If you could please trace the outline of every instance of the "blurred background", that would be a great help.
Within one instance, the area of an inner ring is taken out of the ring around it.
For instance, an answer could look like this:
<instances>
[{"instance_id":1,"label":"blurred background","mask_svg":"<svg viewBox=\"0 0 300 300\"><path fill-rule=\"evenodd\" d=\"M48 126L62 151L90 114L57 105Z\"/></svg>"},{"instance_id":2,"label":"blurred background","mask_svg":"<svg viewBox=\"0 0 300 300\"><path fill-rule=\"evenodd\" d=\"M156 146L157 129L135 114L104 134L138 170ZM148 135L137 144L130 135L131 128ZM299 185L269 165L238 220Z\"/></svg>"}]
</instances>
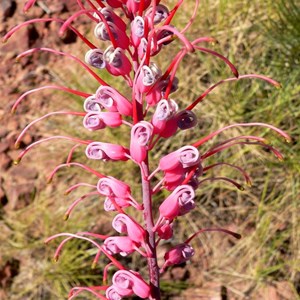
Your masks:
<instances>
[{"instance_id":1,"label":"blurred background","mask_svg":"<svg viewBox=\"0 0 300 300\"><path fill-rule=\"evenodd\" d=\"M189 263L171 268L162 278L163 299L189 299L226 300L245 299L288 300L299 299L300 285L300 240L299 217L300 153L299 149L300 115L299 101L300 57L300 0L254 0L250 1L230 0L202 0L195 22L187 34L190 39L202 36L214 36L219 42L208 47L228 57L235 65L241 74L254 73L267 75L283 84L280 90L262 81L247 78L219 86L194 110L198 117L198 126L192 130L178 132L175 137L160 142L153 153L153 160L226 125L241 122L260 122L269 123L282 129L292 136L292 142L287 144L277 135L260 127L228 130L203 148L202 152L218 142L241 134L262 136L283 153L284 161L280 162L273 154L256 146L236 146L214 157L210 162L223 161L244 167L251 176L253 185L241 191L226 183L214 182L203 184L197 195L197 207L192 213L176 221L176 234L174 240L163 243L159 260L163 260L163 250L184 240L199 228L220 226L241 233L243 238L237 241L218 233L203 234L192 242L197 253ZM60 170L48 186L46 178L58 163L64 163L73 143L55 141L36 147L15 167L12 162L23 148L36 140L53 135L62 135L106 141L115 141L128 146L127 129L109 130L90 133L82 128L81 118L54 116L33 126L24 137L19 150L14 148L14 141L26 124L48 112L62 110L82 111L82 98L48 89L31 94L20 104L15 115L10 114L10 107L22 93L40 86L61 85L93 94L98 86L82 68L68 59L42 52L15 62L16 56L25 49L44 46L71 53L82 59L88 49L69 32L61 39L58 35L59 24L47 22L24 27L0 48L0 86L2 98L0 105L1 126L0 131L0 205L0 299L24 300L39 299L66 299L70 287L77 285L100 285L102 281L102 268L108 262L101 259L97 267L90 269L96 251L88 244L74 240L67 243L58 262L52 260L58 241L46 245L42 242L48 237L59 232L91 231L106 234L111 233L111 214L103 213L101 197L91 197L84 200L72 214L68 222L62 219L70 203L87 191L84 187L65 197L64 192L69 186L78 182L96 183L96 179L84 171L74 167ZM185 57L178 71L179 90L172 96L183 109L212 84L232 76L229 68L221 61L210 55L195 53ZM60 16L63 20L77 10L77 1L40 1L26 14L22 13L23 1L2 0L0 4L0 31L2 36L15 25L33 18ZM140 197L139 183L134 175L135 166L130 163L116 163L90 162L85 158L83 148L75 149L73 159L130 183L136 198ZM181 46L176 41L161 51L154 60L164 71ZM179 28L183 28L192 14L194 1L186 0L173 23ZM92 38L93 24L85 17L81 17L73 23L77 29L86 36ZM238 172L224 166L206 175L213 176L228 176L243 184L243 179ZM146 272L146 264L134 255L123 260L132 269ZM126 94L122 80L111 79L106 72L101 72L102 77ZM162 196L154 199L158 207ZM93 299L87 294L80 299ZM173 1L167 1L170 8Z\"/></svg>"}]
</instances>

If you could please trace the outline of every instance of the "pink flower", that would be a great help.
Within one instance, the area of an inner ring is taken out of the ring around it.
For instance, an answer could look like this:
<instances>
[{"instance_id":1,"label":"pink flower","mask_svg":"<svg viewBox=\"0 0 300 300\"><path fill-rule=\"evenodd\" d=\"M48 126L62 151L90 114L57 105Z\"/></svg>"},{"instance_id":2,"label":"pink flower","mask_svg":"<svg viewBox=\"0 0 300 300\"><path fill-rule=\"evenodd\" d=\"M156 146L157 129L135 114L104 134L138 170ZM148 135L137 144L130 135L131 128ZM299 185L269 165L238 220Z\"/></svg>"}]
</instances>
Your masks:
<instances>
[{"instance_id":1,"label":"pink flower","mask_svg":"<svg viewBox=\"0 0 300 300\"><path fill-rule=\"evenodd\" d=\"M84 118L83 123L84 127L91 131L102 129L106 127L106 126L113 127L118 127L123 124L122 123L122 119L121 115L117 112L97 112L99 113L92 112L88 112Z\"/></svg>"},{"instance_id":2,"label":"pink flower","mask_svg":"<svg viewBox=\"0 0 300 300\"><path fill-rule=\"evenodd\" d=\"M187 185L181 185L176 188L163 202L160 206L159 208L160 216L167 220L172 220L176 217L180 215L184 215L185 214L195 207L194 199L195 195L194 189L191 186Z\"/></svg>"},{"instance_id":3,"label":"pink flower","mask_svg":"<svg viewBox=\"0 0 300 300\"><path fill-rule=\"evenodd\" d=\"M128 154L129 156L129 150L119 145L107 143L99 142L91 142L87 147L85 152L87 157L91 159L102 160L106 161L107 160L119 161L120 160L125 161L129 159Z\"/></svg>"},{"instance_id":4,"label":"pink flower","mask_svg":"<svg viewBox=\"0 0 300 300\"><path fill-rule=\"evenodd\" d=\"M176 246L170 250L166 252L164 256L165 262L161 270L161 272L166 268L169 266L183 263L189 260L195 253L194 249L188 244L184 243L183 243Z\"/></svg>"},{"instance_id":5,"label":"pink flower","mask_svg":"<svg viewBox=\"0 0 300 300\"><path fill-rule=\"evenodd\" d=\"M182 183L186 175L192 167L198 166L202 167L200 165L201 158L199 152L196 147L190 146L185 146L165 156L160 160L159 165L159 169L164 172L164 186L169 190L174 190L178 185Z\"/></svg>"},{"instance_id":6,"label":"pink flower","mask_svg":"<svg viewBox=\"0 0 300 300\"><path fill-rule=\"evenodd\" d=\"M86 53L85 58L85 62L92 66L93 67L100 69L104 69L106 67L106 63L103 57L103 51L99 49L91 49Z\"/></svg>"},{"instance_id":7,"label":"pink flower","mask_svg":"<svg viewBox=\"0 0 300 300\"><path fill-rule=\"evenodd\" d=\"M160 70L156 65L155 63L150 63L149 66L145 65L143 65L139 74L137 78L137 86L136 86L139 92L144 93L148 92L150 90L151 86L155 84L155 82L159 79L161 75L161 71Z\"/></svg>"},{"instance_id":8,"label":"pink flower","mask_svg":"<svg viewBox=\"0 0 300 300\"><path fill-rule=\"evenodd\" d=\"M112 300L120 300L124 297L123 296L119 294L117 290L114 286L109 286L111 287L108 287L106 291L106 295L107 299Z\"/></svg>"},{"instance_id":9,"label":"pink flower","mask_svg":"<svg viewBox=\"0 0 300 300\"><path fill-rule=\"evenodd\" d=\"M104 7L98 11L103 15L106 20L111 22L115 24L120 30L125 32L126 30L126 24L122 19L122 18L115 13L112 8L108 7ZM94 13L94 17L100 21L101 20L97 14L98 13Z\"/></svg>"},{"instance_id":10,"label":"pink flower","mask_svg":"<svg viewBox=\"0 0 300 300\"><path fill-rule=\"evenodd\" d=\"M168 171L173 170L179 167L181 167L185 168L197 165L200 161L200 157L198 149L193 146L185 146L167 155L162 158L161 159L159 163L159 168L163 171Z\"/></svg>"},{"instance_id":11,"label":"pink flower","mask_svg":"<svg viewBox=\"0 0 300 300\"><path fill-rule=\"evenodd\" d=\"M132 68L131 62L130 61L127 57L124 52L124 50L119 47L117 48L112 47L114 46L110 46L104 51L103 56L106 62L106 67L108 72L113 75L116 76L128 76Z\"/></svg>"},{"instance_id":12,"label":"pink flower","mask_svg":"<svg viewBox=\"0 0 300 300\"><path fill-rule=\"evenodd\" d=\"M134 221L128 216L124 214L119 214L117 215L116 215L112 222L112 225L115 230L120 233L124 233L127 234L130 239L137 243L142 244L143 244L145 240L146 234L145 230L137 223Z\"/></svg>"},{"instance_id":13,"label":"pink flower","mask_svg":"<svg viewBox=\"0 0 300 300\"><path fill-rule=\"evenodd\" d=\"M127 49L129 45L129 39L125 31L121 30L117 25L109 21L107 21L108 27L109 27L108 29L104 23L105 22L102 22L98 23L94 30L94 34L97 38L102 40L105 41L110 41L111 39L110 34L109 36L109 31L111 32L114 38L116 43L116 47L119 47L123 49Z\"/></svg>"},{"instance_id":14,"label":"pink flower","mask_svg":"<svg viewBox=\"0 0 300 300\"><path fill-rule=\"evenodd\" d=\"M112 279L113 286L118 293L123 296L129 296L134 294L143 299L149 298L150 296L150 287L143 279L139 273L132 271L122 270L118 270L114 275Z\"/></svg>"},{"instance_id":15,"label":"pink flower","mask_svg":"<svg viewBox=\"0 0 300 300\"><path fill-rule=\"evenodd\" d=\"M145 159L147 155L148 143L152 137L153 131L153 127L150 123L145 121L141 121L133 126L131 130L130 150L130 154L132 158L135 162L140 163L145 160Z\"/></svg>"},{"instance_id":16,"label":"pink flower","mask_svg":"<svg viewBox=\"0 0 300 300\"><path fill-rule=\"evenodd\" d=\"M167 240L172 238L173 236L173 226L172 224L164 223L162 226L158 227L157 231L156 231L158 235L161 239Z\"/></svg>"},{"instance_id":17,"label":"pink flower","mask_svg":"<svg viewBox=\"0 0 300 300\"><path fill-rule=\"evenodd\" d=\"M117 209L115 205L115 203L121 208L125 208L129 206L134 206L131 201L130 199L119 198L117 197L109 196L105 198L104 205L104 210L107 211L116 211Z\"/></svg>"},{"instance_id":18,"label":"pink flower","mask_svg":"<svg viewBox=\"0 0 300 300\"><path fill-rule=\"evenodd\" d=\"M131 196L131 190L129 186L123 182L114 178L110 176L108 176L108 177L100 179L97 184L97 189L100 194L105 196L109 196L123 198L130 198Z\"/></svg>"},{"instance_id":19,"label":"pink flower","mask_svg":"<svg viewBox=\"0 0 300 300\"><path fill-rule=\"evenodd\" d=\"M121 115L130 116L132 115L132 103L117 91L114 88L106 86L100 86L96 92L95 96L96 100L97 101L106 109L110 111L116 111L120 113Z\"/></svg>"},{"instance_id":20,"label":"pink flower","mask_svg":"<svg viewBox=\"0 0 300 300\"><path fill-rule=\"evenodd\" d=\"M127 256L127 255L136 251L139 246L138 244L137 244L127 236L112 236L105 239L104 244L106 250L111 254L118 254L118 253L123 256Z\"/></svg>"},{"instance_id":21,"label":"pink flower","mask_svg":"<svg viewBox=\"0 0 300 300\"><path fill-rule=\"evenodd\" d=\"M157 105L155 113L153 115L152 120L151 122L154 128L154 134L160 134L164 130L167 125L167 121L171 119L174 116L178 109L178 106L174 100L171 100L161 99Z\"/></svg>"},{"instance_id":22,"label":"pink flower","mask_svg":"<svg viewBox=\"0 0 300 300\"><path fill-rule=\"evenodd\" d=\"M171 222L178 216L183 215L187 213L195 207L194 199L195 195L194 189L188 185L182 185L175 188L173 192L163 201L159 208L160 215L154 227L153 226L153 231L156 231L160 227L162 222L166 221L167 225Z\"/></svg>"},{"instance_id":23,"label":"pink flower","mask_svg":"<svg viewBox=\"0 0 300 300\"><path fill-rule=\"evenodd\" d=\"M145 32L145 22L143 18L137 15L131 23L131 39L132 43L136 48L140 44L141 40L144 36Z\"/></svg>"},{"instance_id":24,"label":"pink flower","mask_svg":"<svg viewBox=\"0 0 300 300\"><path fill-rule=\"evenodd\" d=\"M92 112L96 113L101 112L103 107L99 101L97 99L95 95L93 95L88 97L87 97L84 102L84 106L83 107L86 112Z\"/></svg>"}]
</instances>

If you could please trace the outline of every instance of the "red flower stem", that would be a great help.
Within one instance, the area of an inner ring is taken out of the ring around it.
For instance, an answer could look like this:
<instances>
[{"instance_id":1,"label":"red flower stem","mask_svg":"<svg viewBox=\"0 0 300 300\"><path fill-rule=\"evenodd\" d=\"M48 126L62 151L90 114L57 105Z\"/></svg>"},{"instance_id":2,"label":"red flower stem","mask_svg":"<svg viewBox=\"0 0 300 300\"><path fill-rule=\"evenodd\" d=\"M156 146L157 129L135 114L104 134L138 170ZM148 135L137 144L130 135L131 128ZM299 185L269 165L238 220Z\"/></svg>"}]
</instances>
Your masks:
<instances>
[{"instance_id":1,"label":"red flower stem","mask_svg":"<svg viewBox=\"0 0 300 300\"><path fill-rule=\"evenodd\" d=\"M153 223L152 208L152 201L150 181L147 179L149 175L149 171L148 158L146 158L145 162L142 162L143 166L143 172L145 176L142 176L142 188L143 196L144 214L144 218L146 225L146 229L148 233L148 241L146 241L149 247L150 255L151 255L148 259L149 276L150 280L151 294L152 299L159 300L161 299L160 295L159 278L159 270L157 262L156 245L155 238L155 234L153 231L154 221ZM142 167L141 170L142 173Z\"/></svg>"}]
</instances>

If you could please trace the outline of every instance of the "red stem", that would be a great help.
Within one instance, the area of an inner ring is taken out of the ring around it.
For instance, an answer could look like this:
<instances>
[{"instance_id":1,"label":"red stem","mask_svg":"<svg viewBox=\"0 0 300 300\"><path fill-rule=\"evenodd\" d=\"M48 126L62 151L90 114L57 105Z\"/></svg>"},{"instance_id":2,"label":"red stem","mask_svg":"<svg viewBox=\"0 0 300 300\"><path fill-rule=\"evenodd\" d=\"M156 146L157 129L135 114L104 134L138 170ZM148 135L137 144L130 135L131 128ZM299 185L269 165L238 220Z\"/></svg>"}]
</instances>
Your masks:
<instances>
[{"instance_id":1,"label":"red stem","mask_svg":"<svg viewBox=\"0 0 300 300\"><path fill-rule=\"evenodd\" d=\"M143 169L145 169L141 172L142 182L143 202L144 208L144 219L146 223L146 229L148 233L148 240L145 242L148 244L151 257L148 258L148 264L150 281L151 293L152 299L159 300L161 299L160 295L159 278L159 270L157 262L156 246L155 239L155 234L153 231L154 221L153 223L152 208L152 199L151 192L150 181L147 179L149 175L149 171L148 158L142 164Z\"/></svg>"}]
</instances>

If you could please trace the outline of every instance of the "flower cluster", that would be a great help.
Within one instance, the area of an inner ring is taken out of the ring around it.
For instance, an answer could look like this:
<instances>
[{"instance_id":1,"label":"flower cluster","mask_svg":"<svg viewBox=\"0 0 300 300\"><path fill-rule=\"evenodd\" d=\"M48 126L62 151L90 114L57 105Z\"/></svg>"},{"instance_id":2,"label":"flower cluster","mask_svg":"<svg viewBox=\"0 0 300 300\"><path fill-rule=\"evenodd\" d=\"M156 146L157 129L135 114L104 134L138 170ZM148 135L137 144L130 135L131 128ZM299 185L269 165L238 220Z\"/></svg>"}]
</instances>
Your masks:
<instances>
[{"instance_id":1,"label":"flower cluster","mask_svg":"<svg viewBox=\"0 0 300 300\"><path fill-rule=\"evenodd\" d=\"M195 252L191 244L192 239L199 234L208 231L217 231L226 233L240 239L240 235L222 228L212 228L200 229L184 242L176 245L164 254L165 263L158 267L156 251L160 251L160 241L172 239L174 219L189 213L197 206L196 196L197 190L206 181L221 180L226 181L242 190L242 185L232 179L225 177L205 177L203 173L219 166L227 166L240 172L247 184L251 183L248 174L241 168L230 163L220 162L210 165L206 163L208 158L235 145L258 145L267 149L282 159L280 152L265 142L265 139L256 136L242 135L225 140L208 149L203 145L224 131L234 127L259 126L269 128L289 141L289 136L279 129L265 123L242 123L229 125L161 157L155 170L149 171L149 154L157 146L157 142L174 136L177 131L190 129L197 125L197 118L193 110L211 91L224 82L248 78L256 78L261 79L275 86L280 86L277 82L265 76L254 74L240 75L234 65L225 57L201 44L214 42L212 37L201 37L189 42L185 34L194 20L199 4L196 0L192 15L183 29L179 29L171 24L175 14L183 4L181 0L173 7L168 7L157 0L86 0L85 3L78 1L78 11L64 21L56 18L34 19L17 26L6 34L4 41L25 25L37 22L61 22L60 34L71 29L81 40L87 48L81 59L67 53L48 48L34 48L19 54L18 59L40 51L44 51L65 56L82 66L99 84L99 88L91 93L75 90L62 86L51 85L29 91L20 96L13 106L13 112L23 99L31 93L47 88L61 90L84 98L82 112L68 111L59 111L50 113L30 123L21 133L16 142L16 146L31 126L52 115L74 115L83 118L83 126L90 131L95 131L123 126L128 126L128 145L119 145L117 140L110 143L99 141L83 140L77 137L54 136L39 140L26 147L19 155L18 161L36 145L55 139L63 139L75 142L65 164L58 165L49 176L50 181L60 168L73 165L85 169L97 178L95 185L80 183L70 187L65 193L69 193L82 186L88 186L93 190L75 200L64 215L67 220L73 209L85 198L95 194L104 199L104 211L115 214L111 225L117 233L114 237L91 232L61 233L48 238L46 243L59 237L64 237L55 254L57 260L65 243L71 239L76 238L88 241L99 250L94 260L96 265L101 254L105 256L111 261L104 270L103 285L95 287L74 287L69 294L69 299L73 299L83 291L88 291L100 299L117 300L134 295L144 299L160 299L159 277L168 267L185 262L191 259ZM216 83L198 97L187 107L181 107L172 95L178 88L177 70L183 57L197 51L204 52L224 61L235 76ZM80 145L84 146L86 155L90 160L115 161L132 161L140 168L142 185L142 199L134 199L130 185L116 178L102 174L86 165L72 161L72 153ZM126 269L117 259L118 255L127 256L135 252L147 261L149 270L149 277L144 279L139 272ZM179 39L181 47L166 69L162 70L155 62L155 58L163 48L173 44ZM113 76L121 76L131 92L131 98L126 97L118 90L103 80L100 75L103 68ZM94 37L92 41L88 39L72 26L72 22L81 15L85 15L92 20ZM152 196L166 189L170 193L166 198L162 199L157 213L153 210ZM112 265L117 269L111 279L107 279L107 270ZM24 8L25 12L35 4L36 0L28 0ZM144 224L139 224L134 217L138 214L143 214ZM101 49L97 45L97 40L101 41ZM131 216L128 211L137 211Z\"/></svg>"}]
</instances>

